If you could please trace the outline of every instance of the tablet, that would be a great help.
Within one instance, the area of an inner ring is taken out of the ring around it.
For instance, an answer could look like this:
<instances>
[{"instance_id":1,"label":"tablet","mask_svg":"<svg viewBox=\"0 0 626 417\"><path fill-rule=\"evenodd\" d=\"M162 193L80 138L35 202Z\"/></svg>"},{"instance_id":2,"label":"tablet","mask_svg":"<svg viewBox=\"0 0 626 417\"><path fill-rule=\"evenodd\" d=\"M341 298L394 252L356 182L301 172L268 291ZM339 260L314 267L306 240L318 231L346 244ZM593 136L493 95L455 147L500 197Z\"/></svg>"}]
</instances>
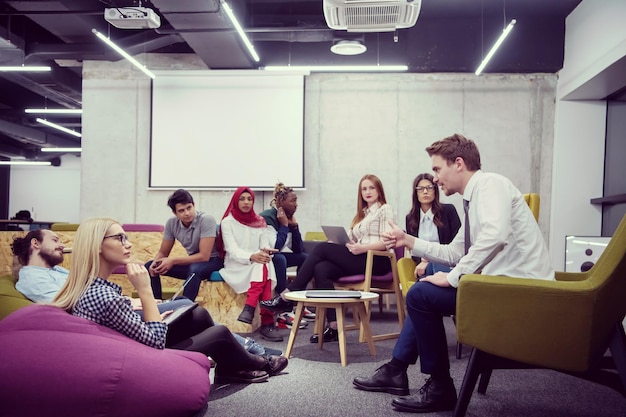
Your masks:
<instances>
[{"instance_id":1,"label":"tablet","mask_svg":"<svg viewBox=\"0 0 626 417\"><path fill-rule=\"evenodd\" d=\"M193 310L198 307L198 303L194 303L185 305L177 308L171 313L163 319L163 322L170 325L174 322Z\"/></svg>"},{"instance_id":2,"label":"tablet","mask_svg":"<svg viewBox=\"0 0 626 417\"><path fill-rule=\"evenodd\" d=\"M307 298L361 298L361 291L343 290L311 290L304 293Z\"/></svg>"},{"instance_id":3,"label":"tablet","mask_svg":"<svg viewBox=\"0 0 626 417\"><path fill-rule=\"evenodd\" d=\"M184 290L187 285L195 276L195 272L194 272L184 281L182 285L169 300L169 301L173 301L174 300L183 293Z\"/></svg>"},{"instance_id":4,"label":"tablet","mask_svg":"<svg viewBox=\"0 0 626 417\"><path fill-rule=\"evenodd\" d=\"M321 226L327 238L327 240L333 243L344 245L350 242L350 239L344 227L338 226Z\"/></svg>"}]
</instances>

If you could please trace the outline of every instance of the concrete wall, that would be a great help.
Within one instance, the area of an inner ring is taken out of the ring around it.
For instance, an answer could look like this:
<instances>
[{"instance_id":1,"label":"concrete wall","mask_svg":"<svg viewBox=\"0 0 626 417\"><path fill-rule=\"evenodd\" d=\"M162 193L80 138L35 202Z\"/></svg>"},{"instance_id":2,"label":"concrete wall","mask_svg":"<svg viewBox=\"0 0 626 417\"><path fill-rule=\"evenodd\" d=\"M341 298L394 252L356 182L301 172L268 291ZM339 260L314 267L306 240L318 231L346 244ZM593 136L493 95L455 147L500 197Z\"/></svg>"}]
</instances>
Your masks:
<instances>
[{"instance_id":1,"label":"concrete wall","mask_svg":"<svg viewBox=\"0 0 626 417\"><path fill-rule=\"evenodd\" d=\"M481 150L484 170L498 172L510 177L522 192L538 192L542 195L541 225L547 236L551 200L552 148L556 75L489 75L477 77L472 74L312 74L306 79L305 146L307 190L298 192L300 206L296 216L303 231L319 230L321 224L349 225L355 211L359 177L367 173L377 174L384 184L388 202L392 204L401 223L410 206L411 181L419 172L430 171L430 161L423 149L434 141L456 132L463 133L476 140ZM143 75L125 63L84 62L83 71L83 139L80 218L107 214L124 222L163 223L170 214L165 202L170 191L147 190L148 178L150 122L150 83ZM154 69L197 69L203 66L192 56L147 55L138 58ZM198 208L220 218L231 196L231 192L211 191L195 191ZM256 210L260 211L270 205L271 193L258 194ZM170 168L184 171L184 166Z\"/></svg>"}]
</instances>

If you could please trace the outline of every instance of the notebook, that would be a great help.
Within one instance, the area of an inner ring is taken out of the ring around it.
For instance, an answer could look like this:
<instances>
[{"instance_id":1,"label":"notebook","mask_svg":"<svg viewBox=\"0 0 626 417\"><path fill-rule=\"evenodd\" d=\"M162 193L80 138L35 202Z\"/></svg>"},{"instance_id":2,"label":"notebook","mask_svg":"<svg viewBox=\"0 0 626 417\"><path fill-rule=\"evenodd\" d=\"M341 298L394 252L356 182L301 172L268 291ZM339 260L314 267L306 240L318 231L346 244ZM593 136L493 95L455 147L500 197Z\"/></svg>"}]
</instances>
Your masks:
<instances>
[{"instance_id":1,"label":"notebook","mask_svg":"<svg viewBox=\"0 0 626 417\"><path fill-rule=\"evenodd\" d=\"M193 310L198 307L198 303L194 303L185 305L177 308L171 313L163 319L163 322L170 325L174 322Z\"/></svg>"},{"instance_id":2,"label":"notebook","mask_svg":"<svg viewBox=\"0 0 626 417\"><path fill-rule=\"evenodd\" d=\"M350 242L350 239L346 231L343 227L339 226L321 226L327 238L327 240L333 243L344 245Z\"/></svg>"},{"instance_id":3,"label":"notebook","mask_svg":"<svg viewBox=\"0 0 626 417\"><path fill-rule=\"evenodd\" d=\"M305 296L308 298L361 298L361 291L343 290L310 290L305 292Z\"/></svg>"}]
</instances>

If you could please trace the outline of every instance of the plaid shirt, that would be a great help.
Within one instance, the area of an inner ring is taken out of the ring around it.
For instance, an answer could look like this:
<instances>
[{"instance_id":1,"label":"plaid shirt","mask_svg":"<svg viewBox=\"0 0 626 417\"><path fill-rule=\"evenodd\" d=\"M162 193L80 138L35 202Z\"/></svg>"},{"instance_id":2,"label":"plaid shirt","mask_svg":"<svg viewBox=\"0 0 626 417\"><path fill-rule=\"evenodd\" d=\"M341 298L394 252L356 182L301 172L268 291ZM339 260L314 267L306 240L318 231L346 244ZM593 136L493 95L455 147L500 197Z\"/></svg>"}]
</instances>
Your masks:
<instances>
[{"instance_id":1,"label":"plaid shirt","mask_svg":"<svg viewBox=\"0 0 626 417\"><path fill-rule=\"evenodd\" d=\"M74 308L72 314L95 322L113 329L145 345L159 349L164 349L167 330L167 324L160 322L143 322L140 316L134 312L129 299L121 295L121 286L97 277L91 286L87 289Z\"/></svg>"},{"instance_id":2,"label":"plaid shirt","mask_svg":"<svg viewBox=\"0 0 626 417\"><path fill-rule=\"evenodd\" d=\"M365 217L351 229L351 238L360 244L367 245L374 243L379 242L383 233L391 230L391 226L389 224L389 220L395 221L394 213L390 205L388 204L381 205L380 203L375 203L370 207L364 209Z\"/></svg>"}]
</instances>

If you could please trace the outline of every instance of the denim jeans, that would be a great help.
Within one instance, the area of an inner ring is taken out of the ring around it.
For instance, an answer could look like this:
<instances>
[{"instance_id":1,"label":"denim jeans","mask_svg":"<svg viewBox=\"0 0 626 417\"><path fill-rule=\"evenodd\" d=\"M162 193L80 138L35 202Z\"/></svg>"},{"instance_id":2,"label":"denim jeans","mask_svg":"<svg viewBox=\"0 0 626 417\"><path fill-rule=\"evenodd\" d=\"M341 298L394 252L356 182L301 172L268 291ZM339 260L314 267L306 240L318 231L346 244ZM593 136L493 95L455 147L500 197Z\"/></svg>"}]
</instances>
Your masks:
<instances>
[{"instance_id":1,"label":"denim jeans","mask_svg":"<svg viewBox=\"0 0 626 417\"><path fill-rule=\"evenodd\" d=\"M193 273L197 275L187 284L183 292L183 296L191 300L195 300L199 290L201 280L208 280L212 272L220 270L223 266L223 260L219 257L212 257L209 261L194 263L187 265L176 265L169 270L165 275L172 277L185 280ZM156 276L151 277L151 285L155 298L159 299L162 298L162 288L159 274ZM145 265L148 270L153 261L149 261Z\"/></svg>"},{"instance_id":2,"label":"denim jeans","mask_svg":"<svg viewBox=\"0 0 626 417\"><path fill-rule=\"evenodd\" d=\"M277 282L276 286L274 290L276 294L280 294L287 286L287 268L293 266L300 267L306 259L307 255L306 253L299 253L281 252L273 255L272 258L276 274Z\"/></svg>"}]
</instances>

